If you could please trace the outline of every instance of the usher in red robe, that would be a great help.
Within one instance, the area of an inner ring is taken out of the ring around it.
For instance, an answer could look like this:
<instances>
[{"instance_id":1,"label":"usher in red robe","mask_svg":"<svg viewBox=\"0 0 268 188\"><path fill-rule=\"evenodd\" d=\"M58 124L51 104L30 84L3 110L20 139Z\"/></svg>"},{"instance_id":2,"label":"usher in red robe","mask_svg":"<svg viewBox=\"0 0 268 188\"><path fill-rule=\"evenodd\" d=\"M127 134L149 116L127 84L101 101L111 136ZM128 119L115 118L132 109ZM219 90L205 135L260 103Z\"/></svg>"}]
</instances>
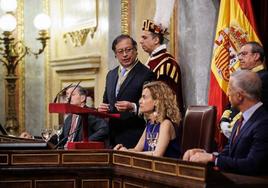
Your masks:
<instances>
[{"instance_id":1,"label":"usher in red robe","mask_svg":"<svg viewBox=\"0 0 268 188\"><path fill-rule=\"evenodd\" d=\"M147 62L147 64L152 71L156 74L157 78L157 80L165 82L175 93L177 97L177 99L181 113L184 114L184 107L182 95L181 77L181 73L180 68L176 61L172 55L168 53L166 49L163 49L158 52L152 55Z\"/></svg>"}]
</instances>

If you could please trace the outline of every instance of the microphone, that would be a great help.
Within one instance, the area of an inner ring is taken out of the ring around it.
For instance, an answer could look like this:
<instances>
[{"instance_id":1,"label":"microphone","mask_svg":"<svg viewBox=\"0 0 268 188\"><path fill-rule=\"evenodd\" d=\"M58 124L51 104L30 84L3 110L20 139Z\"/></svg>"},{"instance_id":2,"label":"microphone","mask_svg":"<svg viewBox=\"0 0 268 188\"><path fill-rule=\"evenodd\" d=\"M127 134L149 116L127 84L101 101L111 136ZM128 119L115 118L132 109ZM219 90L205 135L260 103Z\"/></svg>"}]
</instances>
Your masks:
<instances>
[{"instance_id":1,"label":"microphone","mask_svg":"<svg viewBox=\"0 0 268 188\"><path fill-rule=\"evenodd\" d=\"M5 128L1 125L1 122L0 125L0 133L3 133L0 135L8 135L8 133Z\"/></svg>"},{"instance_id":2,"label":"microphone","mask_svg":"<svg viewBox=\"0 0 268 188\"><path fill-rule=\"evenodd\" d=\"M68 100L68 104L70 104L72 95L75 90L79 85L81 82L80 80L75 86L71 92Z\"/></svg>"},{"instance_id":3,"label":"microphone","mask_svg":"<svg viewBox=\"0 0 268 188\"><path fill-rule=\"evenodd\" d=\"M55 145L53 149L57 149L66 139L68 139L69 136L71 136L80 130L83 126L79 126L81 127L77 127L76 130L75 130L71 133L66 136L62 139Z\"/></svg>"},{"instance_id":4,"label":"microphone","mask_svg":"<svg viewBox=\"0 0 268 188\"><path fill-rule=\"evenodd\" d=\"M57 93L56 97L55 97L53 102L56 103L59 96L63 91L65 91L72 86L72 82L71 84L65 87Z\"/></svg>"}]
</instances>

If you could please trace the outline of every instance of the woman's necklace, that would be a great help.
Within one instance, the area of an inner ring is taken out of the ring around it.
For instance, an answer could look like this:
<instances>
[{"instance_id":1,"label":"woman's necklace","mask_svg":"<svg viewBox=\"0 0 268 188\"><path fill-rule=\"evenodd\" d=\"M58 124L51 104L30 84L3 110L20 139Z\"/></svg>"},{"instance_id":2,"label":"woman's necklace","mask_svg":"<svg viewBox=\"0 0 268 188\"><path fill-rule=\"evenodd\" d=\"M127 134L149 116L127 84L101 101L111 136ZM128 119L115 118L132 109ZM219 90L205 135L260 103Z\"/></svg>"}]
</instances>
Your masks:
<instances>
[{"instance_id":1,"label":"woman's necklace","mask_svg":"<svg viewBox=\"0 0 268 188\"><path fill-rule=\"evenodd\" d=\"M154 130L155 132L155 128L159 125L157 124L150 124L152 125L152 129L150 130L149 128L147 133L146 136L146 137L148 145L148 151L154 151L157 143L158 137L158 132L155 133Z\"/></svg>"},{"instance_id":2,"label":"woman's necklace","mask_svg":"<svg viewBox=\"0 0 268 188\"><path fill-rule=\"evenodd\" d=\"M147 122L152 126L148 128L148 132L150 133L154 133L154 131L156 127L157 125L158 127L158 122L157 124L154 120L153 122L151 121ZM151 128L151 129L150 130L150 128Z\"/></svg>"},{"instance_id":3,"label":"woman's necklace","mask_svg":"<svg viewBox=\"0 0 268 188\"><path fill-rule=\"evenodd\" d=\"M155 129L158 124L151 124L153 125L151 131L149 130L150 133L154 133Z\"/></svg>"}]
</instances>

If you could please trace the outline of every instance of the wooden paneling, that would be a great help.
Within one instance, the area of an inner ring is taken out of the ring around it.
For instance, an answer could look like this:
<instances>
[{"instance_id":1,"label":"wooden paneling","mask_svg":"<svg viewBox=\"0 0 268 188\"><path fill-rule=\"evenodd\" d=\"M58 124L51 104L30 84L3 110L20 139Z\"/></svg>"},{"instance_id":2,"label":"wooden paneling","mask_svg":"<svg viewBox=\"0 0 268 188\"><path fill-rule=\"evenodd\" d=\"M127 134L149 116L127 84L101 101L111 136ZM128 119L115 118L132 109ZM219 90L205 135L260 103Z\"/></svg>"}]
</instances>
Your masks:
<instances>
[{"instance_id":1,"label":"wooden paneling","mask_svg":"<svg viewBox=\"0 0 268 188\"><path fill-rule=\"evenodd\" d=\"M0 154L0 165L8 165L9 160L8 159L8 155L6 154Z\"/></svg>"},{"instance_id":2,"label":"wooden paneling","mask_svg":"<svg viewBox=\"0 0 268 188\"><path fill-rule=\"evenodd\" d=\"M137 168L145 170L152 171L153 165L153 160L146 159L133 157L133 165L131 165L135 168Z\"/></svg>"},{"instance_id":3,"label":"wooden paneling","mask_svg":"<svg viewBox=\"0 0 268 188\"><path fill-rule=\"evenodd\" d=\"M113 164L121 166L130 167L140 169L157 173L162 174L170 175L180 177L186 178L194 180L203 181L204 183L207 168L203 165L188 165L175 162L176 160L166 160L159 160L159 158L142 155L142 157L138 157L135 155L131 155L128 153L124 152L120 152L120 154L113 154Z\"/></svg>"},{"instance_id":4,"label":"wooden paneling","mask_svg":"<svg viewBox=\"0 0 268 188\"><path fill-rule=\"evenodd\" d=\"M85 188L109 188L109 179L89 179L85 180L82 180L82 187Z\"/></svg>"},{"instance_id":5,"label":"wooden paneling","mask_svg":"<svg viewBox=\"0 0 268 188\"><path fill-rule=\"evenodd\" d=\"M16 180L12 181L13 180L9 181L0 181L0 188L32 188L32 181L30 180L21 180L23 181Z\"/></svg>"},{"instance_id":6,"label":"wooden paneling","mask_svg":"<svg viewBox=\"0 0 268 188\"><path fill-rule=\"evenodd\" d=\"M11 155L11 165L54 165L59 164L59 159L60 155L58 154L15 154Z\"/></svg>"},{"instance_id":7,"label":"wooden paneling","mask_svg":"<svg viewBox=\"0 0 268 188\"><path fill-rule=\"evenodd\" d=\"M73 188L77 187L75 185L75 180L73 179L65 179L60 180L36 180L35 183L35 188L60 188L58 187L67 188Z\"/></svg>"},{"instance_id":8,"label":"wooden paneling","mask_svg":"<svg viewBox=\"0 0 268 188\"><path fill-rule=\"evenodd\" d=\"M223 187L238 186L242 187L251 185L264 187L268 185L268 177L251 177L224 173L212 170L208 165L201 164L166 158L156 157L127 152L108 150L44 150L40 151L26 150L14 150L6 151L2 150L0 156L1 161L0 166L0 188L54 188L119 188L141 188L184 187L217 187L220 185ZM6 162L11 159L12 162Z\"/></svg>"},{"instance_id":9,"label":"wooden paneling","mask_svg":"<svg viewBox=\"0 0 268 188\"><path fill-rule=\"evenodd\" d=\"M62 164L108 164L109 162L109 154L105 153L72 153L62 154Z\"/></svg>"},{"instance_id":10,"label":"wooden paneling","mask_svg":"<svg viewBox=\"0 0 268 188\"><path fill-rule=\"evenodd\" d=\"M121 188L122 186L122 182L121 184L122 180L117 178L116 180L115 177L112 181L112 188Z\"/></svg>"},{"instance_id":11,"label":"wooden paneling","mask_svg":"<svg viewBox=\"0 0 268 188\"><path fill-rule=\"evenodd\" d=\"M130 156L122 155L118 154L114 154L113 157L113 163L119 165L126 166L130 167L132 164L132 160Z\"/></svg>"},{"instance_id":12,"label":"wooden paneling","mask_svg":"<svg viewBox=\"0 0 268 188\"><path fill-rule=\"evenodd\" d=\"M154 166L155 171L160 173L172 175L176 176L177 174L177 165L173 163L169 163L160 161L155 161Z\"/></svg>"},{"instance_id":13,"label":"wooden paneling","mask_svg":"<svg viewBox=\"0 0 268 188\"><path fill-rule=\"evenodd\" d=\"M178 176L179 176L191 179L205 181L206 170L204 168L200 167L193 166L187 165L178 165Z\"/></svg>"},{"instance_id":14,"label":"wooden paneling","mask_svg":"<svg viewBox=\"0 0 268 188\"><path fill-rule=\"evenodd\" d=\"M139 183L141 184L135 182L134 184L134 182L130 182L126 180L125 182L124 180L123 187L124 188L143 188L144 187L143 184Z\"/></svg>"}]
</instances>

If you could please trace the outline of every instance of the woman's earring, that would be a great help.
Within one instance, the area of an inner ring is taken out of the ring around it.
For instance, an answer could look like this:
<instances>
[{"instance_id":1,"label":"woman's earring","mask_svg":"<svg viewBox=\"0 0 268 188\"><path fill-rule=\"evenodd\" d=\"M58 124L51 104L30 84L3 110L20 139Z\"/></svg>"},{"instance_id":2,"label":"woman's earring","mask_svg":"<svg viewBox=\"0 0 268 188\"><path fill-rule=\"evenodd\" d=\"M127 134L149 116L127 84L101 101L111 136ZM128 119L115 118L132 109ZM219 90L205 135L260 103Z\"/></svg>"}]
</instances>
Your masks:
<instances>
[{"instance_id":1,"label":"woman's earring","mask_svg":"<svg viewBox=\"0 0 268 188\"><path fill-rule=\"evenodd\" d=\"M153 114L156 118L158 115L157 110L156 112L156 107L154 105Z\"/></svg>"}]
</instances>

